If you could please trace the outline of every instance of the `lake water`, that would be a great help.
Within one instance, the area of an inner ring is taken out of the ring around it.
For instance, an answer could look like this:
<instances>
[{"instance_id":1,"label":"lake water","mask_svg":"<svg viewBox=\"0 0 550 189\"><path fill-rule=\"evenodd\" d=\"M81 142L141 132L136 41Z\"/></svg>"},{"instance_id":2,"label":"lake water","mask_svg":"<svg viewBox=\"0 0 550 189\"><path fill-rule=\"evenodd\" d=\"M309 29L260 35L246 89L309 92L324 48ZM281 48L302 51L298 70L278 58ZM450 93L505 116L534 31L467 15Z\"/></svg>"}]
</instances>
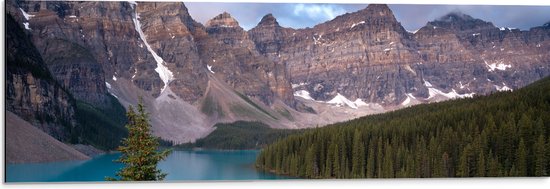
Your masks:
<instances>
[{"instance_id":1,"label":"lake water","mask_svg":"<svg viewBox=\"0 0 550 189\"><path fill-rule=\"evenodd\" d=\"M174 151L163 161L159 163L159 167L163 172L168 174L165 180L172 181L222 180L247 180L270 179L289 179L288 177L280 176L264 172L258 171L254 168L254 163L259 151L252 150L224 151L205 150L203 151ZM6 182L72 182L95 181L104 181L106 176L114 177L116 172L124 165L112 162L120 157L119 153L96 156L92 159L84 161L73 161L46 163L8 164L6 167Z\"/></svg>"}]
</instances>

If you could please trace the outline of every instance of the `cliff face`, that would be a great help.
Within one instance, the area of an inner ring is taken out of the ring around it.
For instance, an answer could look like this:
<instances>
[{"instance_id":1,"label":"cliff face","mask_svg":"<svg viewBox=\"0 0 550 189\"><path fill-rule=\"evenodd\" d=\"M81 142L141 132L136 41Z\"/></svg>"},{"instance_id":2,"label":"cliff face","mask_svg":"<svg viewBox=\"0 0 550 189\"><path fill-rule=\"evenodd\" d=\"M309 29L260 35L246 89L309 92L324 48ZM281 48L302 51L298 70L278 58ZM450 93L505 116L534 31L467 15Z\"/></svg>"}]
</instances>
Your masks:
<instances>
[{"instance_id":1,"label":"cliff face","mask_svg":"<svg viewBox=\"0 0 550 189\"><path fill-rule=\"evenodd\" d=\"M119 3L85 2L57 2L49 1L45 2L29 1L19 2L20 10L23 14L32 15L24 21L28 23L28 31L33 34L33 42L46 62L50 70L58 81L75 95L75 98L101 106L106 106L110 103L107 94L106 81L120 74L131 75L125 70L130 70L134 62L139 62L140 56L127 56L131 54L145 54L144 49L134 48L128 48L132 43L137 47L137 36L131 18L132 10L129 4ZM152 88L154 82L146 82L138 84L144 88Z\"/></svg>"},{"instance_id":2,"label":"cliff face","mask_svg":"<svg viewBox=\"0 0 550 189\"><path fill-rule=\"evenodd\" d=\"M419 44L419 52L425 65L420 66L424 74L423 78L438 88L446 90L454 90L464 93L486 94L493 91L520 88L549 74L548 64L550 64L548 40L550 30L537 27L527 31L521 31L517 29L497 28L492 23L473 18L470 16L459 13L451 13L429 23L414 34L414 38Z\"/></svg>"},{"instance_id":3,"label":"cliff face","mask_svg":"<svg viewBox=\"0 0 550 189\"><path fill-rule=\"evenodd\" d=\"M238 22L227 13L223 13L210 20L206 25L206 30L209 36L198 41L202 59L210 70L216 77L221 78L232 87L248 96L255 98L270 106L276 99L280 99L289 104L293 104L293 98L291 86L286 73L286 67L282 64L277 64L260 55L256 49L254 42L250 39L247 33L238 24Z\"/></svg>"},{"instance_id":4,"label":"cliff face","mask_svg":"<svg viewBox=\"0 0 550 189\"><path fill-rule=\"evenodd\" d=\"M470 96L474 94L483 95L494 91L519 88L550 74L548 48L548 35L550 30L540 27L533 28L529 31L521 31L514 29L497 28L491 23L460 13L451 13L431 22L413 34L407 32L395 18L387 5L371 4L365 9L352 13L345 14L334 19L311 28L295 30L280 27L271 15L266 15L258 25L249 32L260 53L278 63L287 65L292 81L297 96L302 96L304 90L315 100L327 101L336 99L340 95L353 101L358 100L370 103L378 103L384 106L407 105L412 100L419 102L426 102L458 97Z\"/></svg>"},{"instance_id":5,"label":"cliff face","mask_svg":"<svg viewBox=\"0 0 550 189\"><path fill-rule=\"evenodd\" d=\"M419 56L413 52L410 36L396 20L391 11L386 5L372 5L356 13L342 15L332 20L309 29L293 30L280 28L277 24L264 24L273 19L268 16L255 28L250 31L254 39L265 51L260 51L273 60L287 66L294 84L301 85L294 90L307 90L315 100L329 101L339 93L351 99L361 98L366 101L373 102L393 102L404 97L406 89L421 83L418 79L414 79L414 73L405 70ZM277 52L277 56L273 56L274 52ZM263 34L257 35L260 30Z\"/></svg>"},{"instance_id":6,"label":"cliff face","mask_svg":"<svg viewBox=\"0 0 550 189\"><path fill-rule=\"evenodd\" d=\"M172 91L181 98L187 101L194 102L204 95L207 80L206 73L206 67L202 65L196 43L195 36L206 35L201 25L192 19L183 3L169 3L141 2L132 6L135 10L138 17L134 22L139 21L140 26L136 25L137 29L143 31L142 43L148 43L151 49L149 54L155 53L159 56L154 60L159 63L158 57L160 59L172 75L169 79L160 78L170 85ZM142 76L143 79L154 77L160 73L153 73L153 75ZM153 91L159 91L162 89L158 88ZM158 65L155 70L159 69Z\"/></svg>"},{"instance_id":7,"label":"cliff face","mask_svg":"<svg viewBox=\"0 0 550 189\"><path fill-rule=\"evenodd\" d=\"M499 90L516 89L550 74L550 27L547 25L524 31L496 27L491 23L459 13L451 13L431 22L416 32L407 32L396 19L387 5L372 4L360 11L345 14L311 28L297 29L281 27L274 16L269 14L262 18L258 25L249 31L242 30L237 21L227 13L220 14L203 25L193 20L184 4L173 2L43 2L10 0L7 9L28 34L52 77L79 100L99 107L112 105L110 93L125 106L136 104L140 96L150 111L154 134L177 143L192 141L211 132L215 123L240 120L261 121L273 127L296 128L326 124L421 103L490 93ZM18 80L12 78L11 83L21 83L17 88L28 88L38 82L20 76Z\"/></svg>"},{"instance_id":8,"label":"cliff face","mask_svg":"<svg viewBox=\"0 0 550 189\"><path fill-rule=\"evenodd\" d=\"M75 126L74 113L74 100L72 100L70 94L61 87L55 80L48 70L37 50L28 37L28 35L14 19L11 15L7 15L6 18L6 104L6 110L14 113L36 126L41 130L59 140L68 140L71 129Z\"/></svg>"}]
</instances>

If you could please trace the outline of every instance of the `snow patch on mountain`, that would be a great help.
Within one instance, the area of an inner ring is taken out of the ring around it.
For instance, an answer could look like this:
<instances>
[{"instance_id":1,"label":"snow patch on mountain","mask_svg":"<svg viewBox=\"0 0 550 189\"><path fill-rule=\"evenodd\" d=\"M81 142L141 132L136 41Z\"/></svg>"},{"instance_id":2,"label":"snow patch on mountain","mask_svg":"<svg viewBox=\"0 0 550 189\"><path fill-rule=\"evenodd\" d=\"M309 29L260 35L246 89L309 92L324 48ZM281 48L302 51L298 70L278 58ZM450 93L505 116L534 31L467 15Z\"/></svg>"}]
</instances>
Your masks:
<instances>
[{"instance_id":1,"label":"snow patch on mountain","mask_svg":"<svg viewBox=\"0 0 550 189\"><path fill-rule=\"evenodd\" d=\"M427 87L433 87L433 85L429 82L425 80L422 81L424 81L424 85Z\"/></svg>"},{"instance_id":2,"label":"snow patch on mountain","mask_svg":"<svg viewBox=\"0 0 550 189\"><path fill-rule=\"evenodd\" d=\"M300 90L295 92L294 91L294 96L304 98L302 99L310 100L314 100L310 95L310 93L308 91L304 90Z\"/></svg>"},{"instance_id":3,"label":"snow patch on mountain","mask_svg":"<svg viewBox=\"0 0 550 189\"><path fill-rule=\"evenodd\" d=\"M30 18L34 17L36 15L31 15L26 12L21 8L19 8L23 15L27 21L31 19Z\"/></svg>"},{"instance_id":4,"label":"snow patch on mountain","mask_svg":"<svg viewBox=\"0 0 550 189\"><path fill-rule=\"evenodd\" d=\"M337 93L337 94L334 98L329 101L325 102L327 103L330 104L335 104L337 106L341 106L346 105L350 107L350 108L357 109L358 107L355 103L348 99L344 96L339 93Z\"/></svg>"},{"instance_id":5,"label":"snow patch on mountain","mask_svg":"<svg viewBox=\"0 0 550 189\"><path fill-rule=\"evenodd\" d=\"M370 105L366 103L360 98L359 98L355 100L354 103L357 107L366 106Z\"/></svg>"},{"instance_id":6,"label":"snow patch on mountain","mask_svg":"<svg viewBox=\"0 0 550 189\"><path fill-rule=\"evenodd\" d=\"M497 85L494 85L497 91L513 91L513 89L509 88L505 83L501 83L504 85L502 87Z\"/></svg>"},{"instance_id":7,"label":"snow patch on mountain","mask_svg":"<svg viewBox=\"0 0 550 189\"><path fill-rule=\"evenodd\" d=\"M406 93L407 98L400 104L404 106L410 105L409 104L413 101L411 100L416 100L416 99L415 95L414 97L412 93Z\"/></svg>"},{"instance_id":8,"label":"snow patch on mountain","mask_svg":"<svg viewBox=\"0 0 550 189\"><path fill-rule=\"evenodd\" d=\"M164 64L164 60L151 48L150 44L146 41L146 36L143 31L142 32L141 25L139 19L140 18L138 13L137 12L137 3L133 2L130 3L134 9L135 13L132 18L135 26L136 31L138 32L141 39L147 48L149 52L153 55L154 58L157 63L157 68L155 68L155 70L159 75L164 84L163 88L161 89L161 93L165 90L168 85L173 79L173 74Z\"/></svg>"},{"instance_id":9,"label":"snow patch on mountain","mask_svg":"<svg viewBox=\"0 0 550 189\"><path fill-rule=\"evenodd\" d=\"M363 24L365 24L365 21L360 21L360 22L352 24L353 25L349 28L352 29L356 26Z\"/></svg>"},{"instance_id":10,"label":"snow patch on mountain","mask_svg":"<svg viewBox=\"0 0 550 189\"><path fill-rule=\"evenodd\" d=\"M212 73L216 73L212 70L212 66L207 64L207 69Z\"/></svg>"},{"instance_id":11,"label":"snow patch on mountain","mask_svg":"<svg viewBox=\"0 0 550 189\"><path fill-rule=\"evenodd\" d=\"M495 70L499 70L504 71L508 68L509 68L513 67L509 64L505 64L501 61L500 61L496 63L488 64L486 60L485 63L488 68L488 69L489 72L493 72Z\"/></svg>"},{"instance_id":12,"label":"snow patch on mountain","mask_svg":"<svg viewBox=\"0 0 550 189\"><path fill-rule=\"evenodd\" d=\"M291 84L292 88L295 89L293 88L297 88L301 86L307 85L308 83L301 82L303 83L295 84Z\"/></svg>"},{"instance_id":13,"label":"snow patch on mountain","mask_svg":"<svg viewBox=\"0 0 550 189\"><path fill-rule=\"evenodd\" d=\"M407 98L400 104L404 106L405 106L409 104L411 101L410 97L408 95Z\"/></svg>"},{"instance_id":14,"label":"snow patch on mountain","mask_svg":"<svg viewBox=\"0 0 550 189\"><path fill-rule=\"evenodd\" d=\"M23 24L26 30L31 30L30 25L29 27L29 22L24 22Z\"/></svg>"},{"instance_id":15,"label":"snow patch on mountain","mask_svg":"<svg viewBox=\"0 0 550 189\"><path fill-rule=\"evenodd\" d=\"M441 95L450 99L459 98L472 98L475 93L472 93L458 94L455 89L452 89L451 92L447 93L441 91L435 88L428 88L429 90L429 95L428 99L429 99L436 96L437 95Z\"/></svg>"}]
</instances>

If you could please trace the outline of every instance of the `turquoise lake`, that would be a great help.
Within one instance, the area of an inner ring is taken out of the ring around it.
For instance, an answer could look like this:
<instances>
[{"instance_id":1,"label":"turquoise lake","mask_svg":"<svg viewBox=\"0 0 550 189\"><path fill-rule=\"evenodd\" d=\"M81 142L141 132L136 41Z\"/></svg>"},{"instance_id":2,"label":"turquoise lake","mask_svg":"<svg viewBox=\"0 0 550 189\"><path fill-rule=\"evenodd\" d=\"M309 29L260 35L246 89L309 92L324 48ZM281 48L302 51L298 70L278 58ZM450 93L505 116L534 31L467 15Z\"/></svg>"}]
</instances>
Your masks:
<instances>
[{"instance_id":1,"label":"turquoise lake","mask_svg":"<svg viewBox=\"0 0 550 189\"><path fill-rule=\"evenodd\" d=\"M164 172L168 174L165 180L170 181L189 181L212 180L247 180L270 179L289 179L288 177L280 176L269 173L258 171L254 168L254 163L259 151L253 150L224 151L208 150L202 150L200 151L174 151L167 157L165 161L160 162L158 167ZM116 172L124 165L113 162L121 155L118 153L100 155L85 161L73 161L45 163L11 164L6 165L6 182L75 182L98 181L104 181L106 176L114 177Z\"/></svg>"}]
</instances>

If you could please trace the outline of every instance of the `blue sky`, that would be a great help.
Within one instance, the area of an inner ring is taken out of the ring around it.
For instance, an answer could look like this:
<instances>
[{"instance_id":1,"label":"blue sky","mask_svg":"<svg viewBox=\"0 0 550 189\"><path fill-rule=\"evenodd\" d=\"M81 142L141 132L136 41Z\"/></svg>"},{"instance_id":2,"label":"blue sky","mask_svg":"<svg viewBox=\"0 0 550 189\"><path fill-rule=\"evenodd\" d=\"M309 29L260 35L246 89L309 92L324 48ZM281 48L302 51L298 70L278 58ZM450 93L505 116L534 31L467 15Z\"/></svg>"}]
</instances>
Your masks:
<instances>
[{"instance_id":1,"label":"blue sky","mask_svg":"<svg viewBox=\"0 0 550 189\"><path fill-rule=\"evenodd\" d=\"M204 24L208 20L225 11L229 13L238 20L239 24L246 30L253 28L265 14L271 13L275 16L280 24L284 27L300 28L311 27L317 24L330 20L339 15L349 12L353 12L365 8L368 4L326 4L304 3L223 3L191 2L185 2L192 17L196 20ZM413 31L425 25L429 21L434 20L452 11L459 11L472 16L483 20L492 22L499 27L506 27L519 28L523 30L527 30L532 27L542 25L550 20L550 6L536 6L482 5L417 5L389 4L398 21L408 30Z\"/></svg>"}]
</instances>

